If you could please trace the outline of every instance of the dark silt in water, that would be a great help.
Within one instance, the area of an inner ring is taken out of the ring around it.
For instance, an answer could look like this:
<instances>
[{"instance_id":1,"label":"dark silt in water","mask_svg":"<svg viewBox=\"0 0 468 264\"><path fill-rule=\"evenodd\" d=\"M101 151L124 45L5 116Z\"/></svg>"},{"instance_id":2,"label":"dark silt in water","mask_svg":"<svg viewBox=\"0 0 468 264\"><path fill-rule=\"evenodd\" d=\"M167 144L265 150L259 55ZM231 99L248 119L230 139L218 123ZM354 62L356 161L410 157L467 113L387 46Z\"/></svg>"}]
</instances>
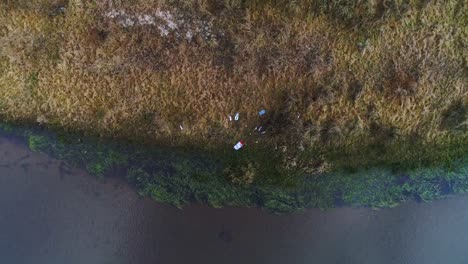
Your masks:
<instances>
[{"instance_id":1,"label":"dark silt in water","mask_svg":"<svg viewBox=\"0 0 468 264\"><path fill-rule=\"evenodd\" d=\"M41 154L31 152L23 144L12 139L0 136L0 263L31 264L108 264L129 263L133 264L160 263L269 263L354 263L358 264L415 263L468 263L468 196L458 196L431 203L421 203L409 202L397 208L380 210L344 208L323 211L312 209L300 214L280 216L270 215L258 209L232 208L216 209L195 205L181 210L160 204L148 199L142 199L122 180L110 178L100 183L84 172Z\"/></svg>"}]
</instances>

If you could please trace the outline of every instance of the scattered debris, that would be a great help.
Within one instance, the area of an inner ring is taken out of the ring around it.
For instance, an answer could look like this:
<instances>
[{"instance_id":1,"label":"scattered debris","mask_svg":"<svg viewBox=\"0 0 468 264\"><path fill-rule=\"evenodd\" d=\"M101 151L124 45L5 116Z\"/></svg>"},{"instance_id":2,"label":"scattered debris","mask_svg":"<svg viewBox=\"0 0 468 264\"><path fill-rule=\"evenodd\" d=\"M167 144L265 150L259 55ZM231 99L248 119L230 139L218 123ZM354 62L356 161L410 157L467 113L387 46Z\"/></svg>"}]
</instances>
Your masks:
<instances>
[{"instance_id":1,"label":"scattered debris","mask_svg":"<svg viewBox=\"0 0 468 264\"><path fill-rule=\"evenodd\" d=\"M234 146L235 151L236 150L240 150L244 145L244 143L242 140L240 141L236 144Z\"/></svg>"},{"instance_id":2,"label":"scattered debris","mask_svg":"<svg viewBox=\"0 0 468 264\"><path fill-rule=\"evenodd\" d=\"M228 115L228 118L231 123L232 121L232 116L230 115Z\"/></svg>"},{"instance_id":3,"label":"scattered debris","mask_svg":"<svg viewBox=\"0 0 468 264\"><path fill-rule=\"evenodd\" d=\"M263 109L258 112L259 116L262 116L266 114L266 110Z\"/></svg>"},{"instance_id":4,"label":"scattered debris","mask_svg":"<svg viewBox=\"0 0 468 264\"><path fill-rule=\"evenodd\" d=\"M65 14L66 10L65 6L57 5L52 8L52 9L49 13L49 15L53 17L56 16Z\"/></svg>"},{"instance_id":5,"label":"scattered debris","mask_svg":"<svg viewBox=\"0 0 468 264\"><path fill-rule=\"evenodd\" d=\"M263 134L265 133L265 130L263 126L258 126L256 127L255 127L254 131L258 131L256 132Z\"/></svg>"},{"instance_id":6,"label":"scattered debris","mask_svg":"<svg viewBox=\"0 0 468 264\"><path fill-rule=\"evenodd\" d=\"M304 143L300 143L298 147L298 148L300 151L304 151L305 149L304 145L302 144Z\"/></svg>"},{"instance_id":7,"label":"scattered debris","mask_svg":"<svg viewBox=\"0 0 468 264\"><path fill-rule=\"evenodd\" d=\"M193 33L191 31L187 31L186 36L185 34L186 40L191 41L193 37Z\"/></svg>"},{"instance_id":8,"label":"scattered debris","mask_svg":"<svg viewBox=\"0 0 468 264\"><path fill-rule=\"evenodd\" d=\"M179 127L182 131L183 130L183 126L181 125L179 125Z\"/></svg>"},{"instance_id":9,"label":"scattered debris","mask_svg":"<svg viewBox=\"0 0 468 264\"><path fill-rule=\"evenodd\" d=\"M235 115L234 120L237 121L239 120L239 113L238 111Z\"/></svg>"},{"instance_id":10,"label":"scattered debris","mask_svg":"<svg viewBox=\"0 0 468 264\"><path fill-rule=\"evenodd\" d=\"M37 118L37 123L42 124L47 124L49 122L47 118L43 115L39 115ZM2 109L1 109L2 111L4 110Z\"/></svg>"}]
</instances>

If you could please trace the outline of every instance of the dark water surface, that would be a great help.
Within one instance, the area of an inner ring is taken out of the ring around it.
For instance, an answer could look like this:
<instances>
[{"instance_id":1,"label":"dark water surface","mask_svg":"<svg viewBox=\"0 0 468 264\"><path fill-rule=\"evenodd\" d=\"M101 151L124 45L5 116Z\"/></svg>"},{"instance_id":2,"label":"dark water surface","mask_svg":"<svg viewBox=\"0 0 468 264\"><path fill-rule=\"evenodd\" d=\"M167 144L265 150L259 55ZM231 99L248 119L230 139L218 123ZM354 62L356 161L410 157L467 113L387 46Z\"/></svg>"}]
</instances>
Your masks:
<instances>
[{"instance_id":1,"label":"dark water surface","mask_svg":"<svg viewBox=\"0 0 468 264\"><path fill-rule=\"evenodd\" d=\"M214 209L201 206L192 206L182 210L158 204L148 199L140 199L135 192L119 179L108 179L104 182L99 182L81 170L72 168L43 154L31 153L22 143L0 136L0 263L27 264L65 264L84 263L88 264L149 263L310 263L382 263L468 263L468 196L460 196L426 204L409 202L397 208L380 210L342 208L327 211L309 210L305 213L285 216L274 216L257 209L242 209L238 208Z\"/></svg>"}]
</instances>

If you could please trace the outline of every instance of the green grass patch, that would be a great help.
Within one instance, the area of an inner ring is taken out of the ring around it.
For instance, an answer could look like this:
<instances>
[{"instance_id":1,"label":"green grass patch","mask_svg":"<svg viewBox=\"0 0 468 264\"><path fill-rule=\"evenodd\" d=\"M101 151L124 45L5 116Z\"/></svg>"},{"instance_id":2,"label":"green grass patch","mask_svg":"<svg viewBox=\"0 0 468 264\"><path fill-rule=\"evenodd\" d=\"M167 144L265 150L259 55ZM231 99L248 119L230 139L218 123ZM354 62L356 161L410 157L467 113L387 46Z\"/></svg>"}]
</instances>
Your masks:
<instances>
[{"instance_id":1,"label":"green grass patch","mask_svg":"<svg viewBox=\"0 0 468 264\"><path fill-rule=\"evenodd\" d=\"M109 170L117 167L126 168L126 178L137 190L141 195L150 197L157 201L170 204L180 208L194 202L203 203L217 208L226 206L247 207L261 207L270 212L277 213L287 213L300 211L312 207L327 208L346 205L379 208L396 206L400 203L409 199L427 201L442 198L452 193L464 193L468 191L468 165L464 138L457 141L450 141L445 145L424 145L429 149L410 148L415 152L410 155L403 155L404 151L378 159L373 152L363 152L353 158L356 162L348 162L354 167L318 175L298 174L293 177L287 177L281 173L288 173L275 166L276 156L268 152L265 146L243 152L235 152L231 150L204 151L194 148L186 149L179 147L147 146L83 136L79 134L60 132L54 133L35 128L2 123L0 127L4 132L20 136L26 139L31 150L44 152L74 165L83 167L98 178L104 177ZM247 164L255 173L253 181L234 181L232 174L242 177ZM345 164L343 156L332 156L337 164ZM384 166L399 163L398 169ZM418 165L410 167L411 161ZM391 162L391 157L399 160ZM427 156L423 153L434 153ZM288 181L277 180L287 178ZM397 145L392 150L397 151Z\"/></svg>"}]
</instances>

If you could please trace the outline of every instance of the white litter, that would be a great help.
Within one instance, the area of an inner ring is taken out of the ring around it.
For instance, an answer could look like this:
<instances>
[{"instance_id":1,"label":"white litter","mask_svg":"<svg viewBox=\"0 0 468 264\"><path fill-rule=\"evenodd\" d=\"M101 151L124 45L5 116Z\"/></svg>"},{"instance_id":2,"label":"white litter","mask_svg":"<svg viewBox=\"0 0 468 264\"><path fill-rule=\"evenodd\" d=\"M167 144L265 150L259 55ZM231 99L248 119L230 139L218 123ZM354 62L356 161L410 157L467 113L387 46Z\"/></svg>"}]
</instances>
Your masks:
<instances>
[{"instance_id":1,"label":"white litter","mask_svg":"<svg viewBox=\"0 0 468 264\"><path fill-rule=\"evenodd\" d=\"M188 41L191 41L193 37L193 33L191 31L187 31L185 36Z\"/></svg>"},{"instance_id":2,"label":"white litter","mask_svg":"<svg viewBox=\"0 0 468 264\"><path fill-rule=\"evenodd\" d=\"M238 111L235 115L234 119L236 120L234 121L238 121L239 119L239 115Z\"/></svg>"},{"instance_id":3,"label":"white litter","mask_svg":"<svg viewBox=\"0 0 468 264\"><path fill-rule=\"evenodd\" d=\"M244 145L244 143L242 140L240 141L234 145L234 149L236 150L240 150Z\"/></svg>"}]
</instances>

